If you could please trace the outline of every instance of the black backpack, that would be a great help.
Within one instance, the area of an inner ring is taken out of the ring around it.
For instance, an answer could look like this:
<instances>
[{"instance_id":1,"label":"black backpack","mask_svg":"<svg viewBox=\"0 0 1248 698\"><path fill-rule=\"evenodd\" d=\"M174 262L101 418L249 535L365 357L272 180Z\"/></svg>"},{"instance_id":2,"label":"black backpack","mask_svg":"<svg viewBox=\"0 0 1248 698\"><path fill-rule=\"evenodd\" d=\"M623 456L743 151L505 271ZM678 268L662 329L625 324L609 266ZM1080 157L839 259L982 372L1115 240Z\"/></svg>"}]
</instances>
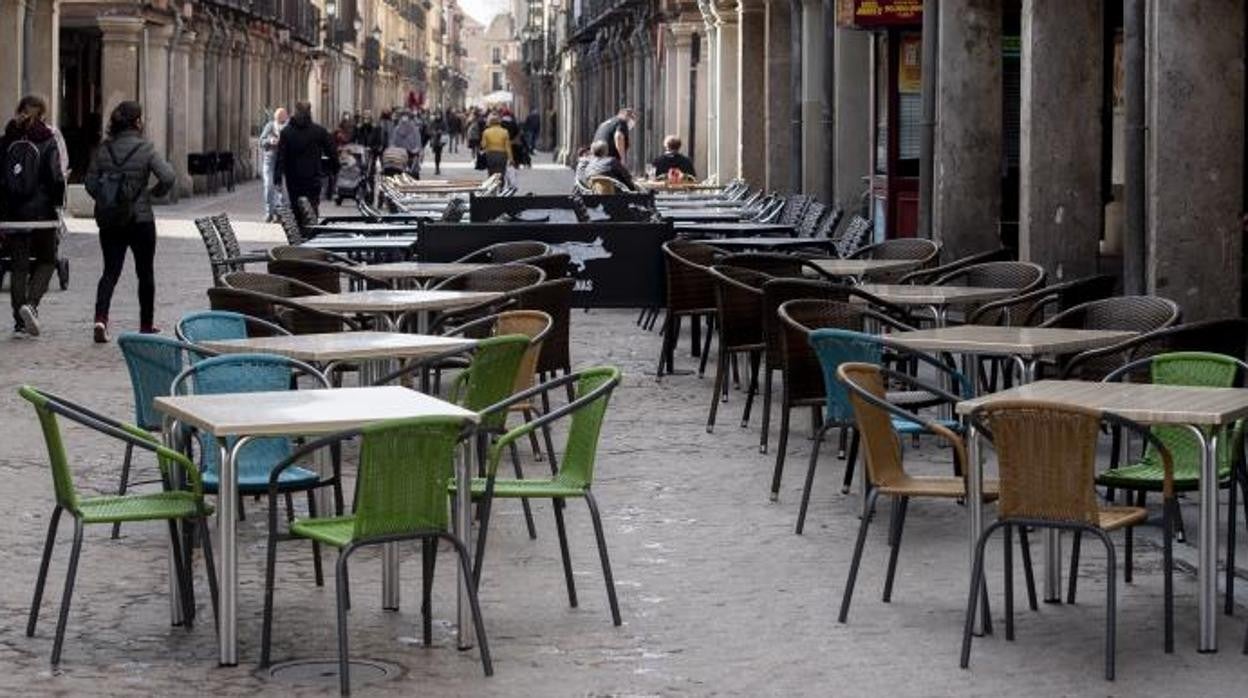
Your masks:
<instances>
[{"instance_id":1,"label":"black backpack","mask_svg":"<svg viewBox=\"0 0 1248 698\"><path fill-rule=\"evenodd\" d=\"M39 170L41 158L41 149L28 139L20 139L11 142L3 156L2 188L7 202L12 206L17 206L29 200L37 194L39 186Z\"/></svg>"},{"instance_id":2,"label":"black backpack","mask_svg":"<svg viewBox=\"0 0 1248 698\"><path fill-rule=\"evenodd\" d=\"M108 151L112 164L107 170L100 173L98 186L93 195L95 202L94 216L99 228L112 228L126 225L134 221L134 203L143 190L126 176L123 167L143 143L136 144L122 159L118 160L112 143L108 142L104 144Z\"/></svg>"}]
</instances>

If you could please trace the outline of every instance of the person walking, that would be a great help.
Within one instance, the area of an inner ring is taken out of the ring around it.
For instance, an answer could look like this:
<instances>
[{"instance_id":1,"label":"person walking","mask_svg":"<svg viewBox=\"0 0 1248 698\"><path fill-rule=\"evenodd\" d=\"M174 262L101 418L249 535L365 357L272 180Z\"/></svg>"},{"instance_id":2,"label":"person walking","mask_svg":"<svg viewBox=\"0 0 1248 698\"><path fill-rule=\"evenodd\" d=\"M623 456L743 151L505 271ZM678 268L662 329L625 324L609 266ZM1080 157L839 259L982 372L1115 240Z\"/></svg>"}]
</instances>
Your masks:
<instances>
[{"instance_id":1,"label":"person walking","mask_svg":"<svg viewBox=\"0 0 1248 698\"><path fill-rule=\"evenodd\" d=\"M293 204L305 196L319 214L319 204L324 176L331 175L337 170L337 153L332 139L326 129L312 121L310 102L299 102L295 107L295 114L280 134L275 167L275 182L278 187L285 186L289 201Z\"/></svg>"},{"instance_id":2,"label":"person walking","mask_svg":"<svg viewBox=\"0 0 1248 698\"><path fill-rule=\"evenodd\" d=\"M463 118L460 112L449 108L446 115L447 132L449 137L449 152L454 153L458 152L460 142L463 136Z\"/></svg>"},{"instance_id":3,"label":"person walking","mask_svg":"<svg viewBox=\"0 0 1248 698\"><path fill-rule=\"evenodd\" d=\"M629 107L624 107L613 117L601 123L597 128L594 134L593 141L604 141L608 147L609 155L623 163L627 162L627 157L630 146L630 133L635 127L636 118L633 110Z\"/></svg>"},{"instance_id":4,"label":"person walking","mask_svg":"<svg viewBox=\"0 0 1248 698\"><path fill-rule=\"evenodd\" d=\"M281 107L274 109L272 120L266 123L260 135L259 141L262 149L262 172L263 192L267 224L277 220L277 208L283 203L281 191L274 183L276 156L280 133L288 121L287 111Z\"/></svg>"},{"instance_id":5,"label":"person walking","mask_svg":"<svg viewBox=\"0 0 1248 698\"><path fill-rule=\"evenodd\" d=\"M392 147L401 148L407 153L407 170L414 178L419 179L420 169L420 152L423 148L423 141L420 127L410 112L404 112L394 132Z\"/></svg>"},{"instance_id":6,"label":"person walking","mask_svg":"<svg viewBox=\"0 0 1248 698\"><path fill-rule=\"evenodd\" d=\"M103 260L103 271L97 286L93 333L95 342L102 343L109 341L108 326L112 295L124 265L127 247L133 255L138 284L140 311L140 332L157 334L160 330L153 324L155 290L154 263L156 244L156 229L150 198L163 196L175 184L175 172L171 165L157 154L152 143L144 138L142 108L136 101L124 101L115 108L109 118L106 139L100 146L86 173L85 188L95 201L95 214ZM154 174L158 183L149 191L148 181Z\"/></svg>"},{"instance_id":7,"label":"person walking","mask_svg":"<svg viewBox=\"0 0 1248 698\"><path fill-rule=\"evenodd\" d=\"M536 106L530 110L530 111L523 124L523 130L526 150L530 153L536 152L541 129L541 117Z\"/></svg>"},{"instance_id":8,"label":"person walking","mask_svg":"<svg viewBox=\"0 0 1248 698\"><path fill-rule=\"evenodd\" d=\"M440 166L445 145L446 139L446 124L440 111L435 113L428 127L428 145L432 150L434 155L435 169L435 175L441 175Z\"/></svg>"},{"instance_id":9,"label":"person walking","mask_svg":"<svg viewBox=\"0 0 1248 698\"><path fill-rule=\"evenodd\" d=\"M38 336L41 330L38 318L38 306L56 268L58 207L63 200L64 189L63 159L54 133L44 122L47 104L37 96L27 96L20 99L13 118L6 125L0 143L0 219L7 223L32 223L31 227L0 230L0 234L11 257L10 295L16 333Z\"/></svg>"},{"instance_id":10,"label":"person walking","mask_svg":"<svg viewBox=\"0 0 1248 698\"><path fill-rule=\"evenodd\" d=\"M480 147L484 157L487 172L491 175L496 174L505 175L508 164L513 162L513 153L510 133L501 125L501 120L499 116L491 114L487 120L487 126L482 133Z\"/></svg>"}]
</instances>

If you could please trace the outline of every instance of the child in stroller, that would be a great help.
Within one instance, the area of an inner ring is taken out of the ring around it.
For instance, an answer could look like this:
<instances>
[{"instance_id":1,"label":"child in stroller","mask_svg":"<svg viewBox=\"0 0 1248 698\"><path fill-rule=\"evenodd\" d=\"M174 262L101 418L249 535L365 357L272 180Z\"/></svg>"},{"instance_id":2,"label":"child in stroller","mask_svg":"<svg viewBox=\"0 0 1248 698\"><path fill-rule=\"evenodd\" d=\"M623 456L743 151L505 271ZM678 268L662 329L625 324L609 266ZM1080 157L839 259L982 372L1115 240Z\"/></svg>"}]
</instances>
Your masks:
<instances>
[{"instance_id":1,"label":"child in stroller","mask_svg":"<svg viewBox=\"0 0 1248 698\"><path fill-rule=\"evenodd\" d=\"M344 199L371 200L371 184L369 155L364 146L357 144L349 144L339 148L339 168L335 180L334 193L333 198L336 205L340 205Z\"/></svg>"}]
</instances>

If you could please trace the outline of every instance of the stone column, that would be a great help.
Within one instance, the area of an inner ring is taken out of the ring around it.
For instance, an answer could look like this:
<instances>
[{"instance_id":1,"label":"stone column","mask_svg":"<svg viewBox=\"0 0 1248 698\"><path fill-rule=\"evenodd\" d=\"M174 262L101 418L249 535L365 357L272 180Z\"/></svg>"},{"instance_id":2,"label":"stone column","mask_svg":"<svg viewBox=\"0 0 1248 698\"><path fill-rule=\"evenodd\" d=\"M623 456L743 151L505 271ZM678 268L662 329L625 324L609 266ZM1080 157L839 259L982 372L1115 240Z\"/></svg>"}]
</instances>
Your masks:
<instances>
[{"instance_id":1,"label":"stone column","mask_svg":"<svg viewBox=\"0 0 1248 698\"><path fill-rule=\"evenodd\" d=\"M153 143L156 153L168 160L168 108L170 103L168 62L170 46L174 30L173 25L148 24L146 59L142 75L144 83L144 136Z\"/></svg>"},{"instance_id":2,"label":"stone column","mask_svg":"<svg viewBox=\"0 0 1248 698\"><path fill-rule=\"evenodd\" d=\"M822 2L818 0L803 0L802 24L803 46L802 87L803 191L808 194L820 196L826 191L827 161L829 157L829 142L832 137L824 121L824 113L827 108L824 91L824 82L828 59Z\"/></svg>"},{"instance_id":3,"label":"stone column","mask_svg":"<svg viewBox=\"0 0 1248 698\"><path fill-rule=\"evenodd\" d=\"M740 150L740 87L738 80L739 27L735 7L728 5L713 5L719 39L717 46L717 62L718 79L717 110L719 121L717 134L719 154L717 174L722 184L740 176L741 155Z\"/></svg>"},{"instance_id":4,"label":"stone column","mask_svg":"<svg viewBox=\"0 0 1248 698\"><path fill-rule=\"evenodd\" d=\"M201 153L208 149L205 145L205 108L206 94L211 94L208 90L209 81L205 68L206 51L210 32L208 27L196 24L194 31L189 32L186 36L190 46L187 73L188 97L186 106L187 118L186 149L188 153ZM203 191L206 184L204 177L192 177L192 189L195 194Z\"/></svg>"},{"instance_id":5,"label":"stone column","mask_svg":"<svg viewBox=\"0 0 1248 698\"><path fill-rule=\"evenodd\" d=\"M862 178L870 174L871 162L870 150L872 127L870 120L871 106L870 74L871 70L871 48L870 35L866 32L838 28L834 47L836 67L835 106L835 145L835 203L847 212L855 212L860 204L860 194L864 186Z\"/></svg>"},{"instance_id":6,"label":"stone column","mask_svg":"<svg viewBox=\"0 0 1248 698\"><path fill-rule=\"evenodd\" d=\"M1000 246L999 224L1001 201L1002 115L1002 71L1001 48L1002 9L999 0L944 0L940 5L938 121L935 149L935 186L933 205L934 237L943 244L942 260L951 260Z\"/></svg>"},{"instance_id":7,"label":"stone column","mask_svg":"<svg viewBox=\"0 0 1248 698\"><path fill-rule=\"evenodd\" d=\"M791 10L789 0L767 0L765 16L765 45L763 90L764 98L758 109L762 111L762 134L765 139L765 161L763 182L768 190L791 191L796 188L791 178L792 138L791 128L792 112L791 69ZM758 185L747 177L752 185Z\"/></svg>"},{"instance_id":8,"label":"stone column","mask_svg":"<svg viewBox=\"0 0 1248 698\"><path fill-rule=\"evenodd\" d=\"M1185 322L1238 315L1241 303L1243 246L1240 222L1243 177L1244 66L1243 3L1237 0L1206 0L1197 12L1185 4L1158 2L1150 5L1148 24L1151 38L1149 79L1147 185L1149 190L1146 270L1148 292L1170 298L1182 305Z\"/></svg>"},{"instance_id":9,"label":"stone column","mask_svg":"<svg viewBox=\"0 0 1248 698\"><path fill-rule=\"evenodd\" d=\"M1102 218L1101 187L1101 122L1097 117L1102 106L1102 16L1100 3L1059 5L1041 0L1024 0L1022 19L1019 258L1043 265L1053 281L1095 274Z\"/></svg>"},{"instance_id":10,"label":"stone column","mask_svg":"<svg viewBox=\"0 0 1248 698\"><path fill-rule=\"evenodd\" d=\"M709 155L712 138L708 129L710 118L709 104L710 84L710 74L708 58L709 38L704 34L700 37L699 54L695 72L691 66L692 84L689 93L695 101L692 119L688 127L690 133L696 133L693 144L689 148L689 155L693 158L695 167L700 177L706 178L712 171L709 162ZM693 52L690 48L690 62L693 67Z\"/></svg>"},{"instance_id":11,"label":"stone column","mask_svg":"<svg viewBox=\"0 0 1248 698\"><path fill-rule=\"evenodd\" d=\"M718 64L720 33L710 2L699 2L699 8L706 24L706 40L703 46L704 67L700 72L705 73L706 91L700 94L705 94L706 112L706 156L705 177L718 176L720 164L719 116L718 108L720 87Z\"/></svg>"},{"instance_id":12,"label":"stone column","mask_svg":"<svg viewBox=\"0 0 1248 698\"><path fill-rule=\"evenodd\" d=\"M23 24L25 12L25 2L0 2L0 64L6 67L0 71L0 105L7 116L22 96L22 68Z\"/></svg>"},{"instance_id":13,"label":"stone column","mask_svg":"<svg viewBox=\"0 0 1248 698\"><path fill-rule=\"evenodd\" d=\"M767 179L767 163L768 157L765 121L769 106L749 97L751 95L764 95L768 71L767 60L767 0L737 0L737 18L739 37L739 48L737 56L736 104L737 158L735 175L750 183L765 183Z\"/></svg>"},{"instance_id":14,"label":"stone column","mask_svg":"<svg viewBox=\"0 0 1248 698\"><path fill-rule=\"evenodd\" d=\"M238 99L236 105L233 125L235 146L235 176L239 181L252 178L254 167L250 145L250 127L252 108L251 95L253 82L251 72L253 41L245 28L237 35L236 52L237 58L236 68L239 82L237 92Z\"/></svg>"},{"instance_id":15,"label":"stone column","mask_svg":"<svg viewBox=\"0 0 1248 698\"><path fill-rule=\"evenodd\" d=\"M219 22L218 29L216 63L216 92L214 104L216 114L214 123L216 136L214 145L216 151L228 151L232 149L229 126L230 103L236 89L230 68L232 47L232 38L228 27Z\"/></svg>"},{"instance_id":16,"label":"stone column","mask_svg":"<svg viewBox=\"0 0 1248 698\"><path fill-rule=\"evenodd\" d=\"M44 0L39 3L35 13L31 51L32 63L29 69L30 79L29 92L46 98L49 110L49 123L55 123L59 114L59 10L54 0ZM10 108L7 102L2 106L6 109ZM14 107L17 101L12 101Z\"/></svg>"},{"instance_id":17,"label":"stone column","mask_svg":"<svg viewBox=\"0 0 1248 698\"><path fill-rule=\"evenodd\" d=\"M187 155L190 151L188 145L191 116L194 112L192 107L190 65L190 52L195 40L195 33L187 27L171 48L173 52L173 72L171 81L172 91L169 97L173 106L173 120L167 125L172 135L172 149L168 155L170 161L177 173L176 196L189 196L193 190L193 184L188 171Z\"/></svg>"},{"instance_id":18,"label":"stone column","mask_svg":"<svg viewBox=\"0 0 1248 698\"><path fill-rule=\"evenodd\" d=\"M101 76L101 101L103 118L106 123L113 109L122 101L138 99L139 89L138 79L139 67L139 45L144 23L142 19L135 17L105 16L97 19L102 33Z\"/></svg>"}]
</instances>

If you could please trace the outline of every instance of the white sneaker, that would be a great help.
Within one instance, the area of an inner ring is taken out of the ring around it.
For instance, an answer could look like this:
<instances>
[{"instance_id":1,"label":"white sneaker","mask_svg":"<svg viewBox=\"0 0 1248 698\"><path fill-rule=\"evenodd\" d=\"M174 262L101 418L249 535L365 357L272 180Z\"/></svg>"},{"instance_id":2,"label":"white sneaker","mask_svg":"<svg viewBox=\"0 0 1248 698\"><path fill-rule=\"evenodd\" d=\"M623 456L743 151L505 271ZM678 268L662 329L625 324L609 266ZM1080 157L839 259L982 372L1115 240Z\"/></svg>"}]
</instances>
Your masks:
<instances>
[{"instance_id":1,"label":"white sneaker","mask_svg":"<svg viewBox=\"0 0 1248 698\"><path fill-rule=\"evenodd\" d=\"M23 322L24 328L26 333L31 336L39 336L40 332L40 327L37 312L33 306L27 304L20 307L19 314Z\"/></svg>"}]
</instances>

